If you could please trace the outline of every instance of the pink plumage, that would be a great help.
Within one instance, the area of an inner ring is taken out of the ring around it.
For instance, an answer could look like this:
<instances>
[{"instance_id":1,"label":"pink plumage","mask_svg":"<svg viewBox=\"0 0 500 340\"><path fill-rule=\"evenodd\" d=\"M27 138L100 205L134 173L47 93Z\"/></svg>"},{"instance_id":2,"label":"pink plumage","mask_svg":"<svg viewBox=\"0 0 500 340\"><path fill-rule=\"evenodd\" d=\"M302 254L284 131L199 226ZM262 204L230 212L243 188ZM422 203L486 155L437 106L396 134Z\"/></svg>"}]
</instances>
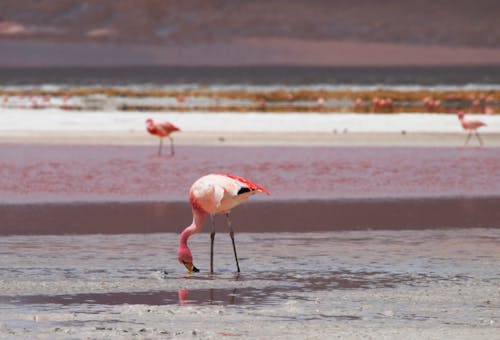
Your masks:
<instances>
[{"instance_id":1,"label":"pink plumage","mask_svg":"<svg viewBox=\"0 0 500 340\"><path fill-rule=\"evenodd\" d=\"M229 177L247 185L249 189L254 190L265 193L265 194L270 195L270 193L264 188L252 182L247 179L231 174L220 174L220 175Z\"/></svg>"},{"instance_id":2,"label":"pink plumage","mask_svg":"<svg viewBox=\"0 0 500 340\"><path fill-rule=\"evenodd\" d=\"M215 235L215 227L213 217L216 214L224 214L226 215L232 241L238 272L240 271L238 261L234 239L234 234L229 217L231 209L244 202L252 195L259 192L269 195L269 192L263 187L254 183L247 179L231 174L209 174L198 179L191 187L189 194L193 215L193 221L191 225L184 229L180 236L178 254L178 259L180 263L184 264L190 272L199 270L193 264L193 258L187 243L190 236L201 231L203 223L207 215L212 216L211 249L211 272L213 272L213 243Z\"/></svg>"},{"instance_id":3,"label":"pink plumage","mask_svg":"<svg viewBox=\"0 0 500 340\"><path fill-rule=\"evenodd\" d=\"M487 124L480 120L475 119L471 119L465 118L465 114L461 111L457 113L458 117L464 130L469 131L469 133L464 144L465 146L468 143L473 133L475 135L479 142L482 147L483 143L483 142L477 130L479 128L483 126L486 126Z\"/></svg>"},{"instance_id":4,"label":"pink plumage","mask_svg":"<svg viewBox=\"0 0 500 340\"><path fill-rule=\"evenodd\" d=\"M155 122L153 119L149 118L146 121L146 130L151 134L160 137L160 143L158 151L158 154L161 155L162 148L163 144L163 138L166 137L170 139L171 145L171 155L174 155L175 151L174 149L173 140L170 134L177 131L180 131L180 128L169 122Z\"/></svg>"},{"instance_id":5,"label":"pink plumage","mask_svg":"<svg viewBox=\"0 0 500 340\"><path fill-rule=\"evenodd\" d=\"M462 126L464 130L475 130L482 126L486 126L487 124L482 121L478 120L471 119L465 118L465 116L463 112L458 112L458 116Z\"/></svg>"}]
</instances>

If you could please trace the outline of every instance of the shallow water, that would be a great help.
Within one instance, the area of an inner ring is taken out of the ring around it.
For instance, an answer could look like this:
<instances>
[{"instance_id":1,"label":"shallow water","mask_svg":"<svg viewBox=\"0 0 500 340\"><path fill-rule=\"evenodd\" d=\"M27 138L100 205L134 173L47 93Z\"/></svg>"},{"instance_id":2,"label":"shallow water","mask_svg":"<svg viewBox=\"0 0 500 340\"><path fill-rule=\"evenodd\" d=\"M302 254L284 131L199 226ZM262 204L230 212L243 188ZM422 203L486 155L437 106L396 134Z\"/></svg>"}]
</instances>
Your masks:
<instances>
[{"instance_id":1,"label":"shallow water","mask_svg":"<svg viewBox=\"0 0 500 340\"><path fill-rule=\"evenodd\" d=\"M165 66L107 67L5 68L0 69L0 86L43 86L53 88L61 85L84 86L108 86L112 85L149 87L154 86L181 87L194 86L222 86L243 87L279 85L296 86L315 86L329 87L366 85L371 86L395 86L399 85L424 86L462 85L471 84L475 87L500 84L500 67L494 65L480 66L449 66L407 67L403 66L387 67L332 67L310 66L271 66L193 66Z\"/></svg>"},{"instance_id":2,"label":"shallow water","mask_svg":"<svg viewBox=\"0 0 500 340\"><path fill-rule=\"evenodd\" d=\"M186 200L188 190L195 179L208 172L221 173L235 173L248 178L266 187L273 196L264 199L368 197L394 196L475 195L497 195L500 191L500 154L497 148L483 148L359 147L293 147L273 146L268 147L236 146L219 147L209 146L179 146L175 158L168 155L160 157L156 155L157 145L152 141L152 146L72 145L8 145L0 145L0 201L39 201L44 202L81 200L100 201L104 199L120 201L127 200Z\"/></svg>"},{"instance_id":3,"label":"shallow water","mask_svg":"<svg viewBox=\"0 0 500 340\"><path fill-rule=\"evenodd\" d=\"M456 336L495 334L500 326L500 271L498 265L500 258L500 229L455 229L451 230L390 231L356 231L317 233L265 233L236 235L241 273L236 273L230 239L226 233L217 234L215 248L215 274L209 274L209 234L194 235L190 241L195 264L202 272L190 275L176 260L177 234L94 235L76 236L13 236L0 238L0 336L75 336L102 337L136 335L151 337L181 337L197 335L207 338L234 335L249 337L318 337L335 334L357 338L368 334L385 336L387 331L422 328L434 331L430 334Z\"/></svg>"}]
</instances>

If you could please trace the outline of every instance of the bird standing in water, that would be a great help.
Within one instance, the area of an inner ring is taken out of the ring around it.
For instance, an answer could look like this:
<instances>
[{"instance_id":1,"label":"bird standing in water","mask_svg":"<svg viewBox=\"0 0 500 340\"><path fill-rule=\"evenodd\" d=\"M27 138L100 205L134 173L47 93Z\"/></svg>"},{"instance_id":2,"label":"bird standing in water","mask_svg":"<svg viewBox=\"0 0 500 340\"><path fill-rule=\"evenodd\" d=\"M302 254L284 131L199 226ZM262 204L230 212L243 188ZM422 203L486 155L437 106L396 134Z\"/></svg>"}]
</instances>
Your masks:
<instances>
[{"instance_id":1,"label":"bird standing in water","mask_svg":"<svg viewBox=\"0 0 500 340\"><path fill-rule=\"evenodd\" d=\"M155 135L159 137L160 141L158 152L158 155L161 155L163 144L163 138L166 137L170 139L171 153L172 157L175 153L174 147L173 140L170 134L176 131L181 131L178 127L169 122L155 122L149 117L146 121L146 129L150 134Z\"/></svg>"},{"instance_id":2,"label":"bird standing in water","mask_svg":"<svg viewBox=\"0 0 500 340\"><path fill-rule=\"evenodd\" d=\"M234 237L234 233L229 216L230 210L236 206L244 202L252 195L258 192L270 195L266 189L244 178L229 174L209 174L198 179L192 186L189 194L193 215L193 221L191 225L184 229L180 236L178 252L178 260L187 268L189 272L196 272L200 271L193 265L193 258L190 250L187 244L189 237L201 231L205 219L207 215L211 216L212 225L211 234L210 270L213 274L213 255L215 232L214 214L224 214L226 215L236 263L237 271L240 272Z\"/></svg>"},{"instance_id":3,"label":"bird standing in water","mask_svg":"<svg viewBox=\"0 0 500 340\"><path fill-rule=\"evenodd\" d=\"M468 144L469 141L472 136L472 133L474 133L479 142L481 146L483 146L483 142L477 130L479 128L486 125L487 124L479 120L467 119L462 111L461 111L457 114L459 119L464 130L469 131L469 133L464 144L464 146Z\"/></svg>"}]
</instances>

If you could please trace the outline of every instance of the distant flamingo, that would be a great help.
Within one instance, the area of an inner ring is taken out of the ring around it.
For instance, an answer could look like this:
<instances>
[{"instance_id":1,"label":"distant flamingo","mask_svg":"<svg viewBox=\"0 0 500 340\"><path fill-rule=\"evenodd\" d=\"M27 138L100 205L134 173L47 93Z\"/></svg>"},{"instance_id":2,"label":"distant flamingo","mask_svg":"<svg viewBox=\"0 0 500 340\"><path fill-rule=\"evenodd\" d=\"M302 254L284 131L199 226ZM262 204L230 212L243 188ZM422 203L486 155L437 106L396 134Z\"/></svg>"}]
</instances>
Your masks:
<instances>
[{"instance_id":1,"label":"distant flamingo","mask_svg":"<svg viewBox=\"0 0 500 340\"><path fill-rule=\"evenodd\" d=\"M264 110L266 109L266 99L264 98L259 98L257 101L259 109Z\"/></svg>"},{"instance_id":2,"label":"distant flamingo","mask_svg":"<svg viewBox=\"0 0 500 340\"><path fill-rule=\"evenodd\" d=\"M179 105L184 105L186 101L185 97L184 96L179 94L179 95L176 96L176 100Z\"/></svg>"},{"instance_id":3,"label":"distant flamingo","mask_svg":"<svg viewBox=\"0 0 500 340\"><path fill-rule=\"evenodd\" d=\"M442 103L441 100L437 100L431 97L425 97L421 100L424 105L428 113L429 112L434 112L438 110L441 106Z\"/></svg>"},{"instance_id":4,"label":"distant flamingo","mask_svg":"<svg viewBox=\"0 0 500 340\"><path fill-rule=\"evenodd\" d=\"M175 154L173 142L172 136L171 138L170 133L181 130L170 122L155 122L150 117L146 121L146 128L149 133L157 136L160 138L160 142L158 152L159 155L161 155L163 143L163 138L166 137L170 139L171 155Z\"/></svg>"},{"instance_id":5,"label":"distant flamingo","mask_svg":"<svg viewBox=\"0 0 500 340\"><path fill-rule=\"evenodd\" d=\"M319 97L317 100L317 105L319 110L322 110L324 108L325 104L325 99L323 97Z\"/></svg>"},{"instance_id":6,"label":"distant flamingo","mask_svg":"<svg viewBox=\"0 0 500 340\"><path fill-rule=\"evenodd\" d=\"M491 95L487 95L484 101L485 102L484 113L488 115L492 115L494 112L493 106L492 105L494 101L494 97Z\"/></svg>"},{"instance_id":7,"label":"distant flamingo","mask_svg":"<svg viewBox=\"0 0 500 340\"><path fill-rule=\"evenodd\" d=\"M178 252L178 260L187 268L189 272L196 272L200 271L193 265L193 258L187 243L190 236L201 231L205 219L207 215L211 216L212 225L211 234L210 270L213 274L213 255L215 232L214 214L225 214L226 216L228 225L238 272L240 271L234 238L234 234L229 216L230 210L234 207L244 202L252 195L259 192L269 195L269 192L264 188L244 178L229 174L210 174L200 178L194 182L190 190L190 202L193 214L193 221L191 225L184 229L180 236Z\"/></svg>"},{"instance_id":8,"label":"distant flamingo","mask_svg":"<svg viewBox=\"0 0 500 340\"><path fill-rule=\"evenodd\" d=\"M40 107L38 103L38 98L34 96L33 96L31 97L30 98L31 108L34 108L35 109Z\"/></svg>"},{"instance_id":9,"label":"distant flamingo","mask_svg":"<svg viewBox=\"0 0 500 340\"><path fill-rule=\"evenodd\" d=\"M464 130L469 131L469 133L463 146L467 145L472 135L472 133L474 133L478 140L481 146L483 145L483 142L477 131L477 129L481 127L486 125L487 124L479 120L477 120L467 119L462 111L458 112L458 117Z\"/></svg>"}]
</instances>

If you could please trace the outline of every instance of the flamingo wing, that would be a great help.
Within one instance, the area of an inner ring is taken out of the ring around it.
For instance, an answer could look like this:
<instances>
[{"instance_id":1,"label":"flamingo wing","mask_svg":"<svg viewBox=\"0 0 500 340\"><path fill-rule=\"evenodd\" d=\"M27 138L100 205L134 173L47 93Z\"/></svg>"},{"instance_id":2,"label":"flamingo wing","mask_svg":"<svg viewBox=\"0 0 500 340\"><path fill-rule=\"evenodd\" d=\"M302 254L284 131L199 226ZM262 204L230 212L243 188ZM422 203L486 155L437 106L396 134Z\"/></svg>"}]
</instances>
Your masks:
<instances>
[{"instance_id":1,"label":"flamingo wing","mask_svg":"<svg viewBox=\"0 0 500 340\"><path fill-rule=\"evenodd\" d=\"M148 123L146 127L146 129L150 134L155 135L158 133L158 129L157 126L152 123Z\"/></svg>"},{"instance_id":2,"label":"flamingo wing","mask_svg":"<svg viewBox=\"0 0 500 340\"><path fill-rule=\"evenodd\" d=\"M488 125L484 122L479 120L474 120L476 121L473 121L474 126L477 128L482 127L480 126L484 126Z\"/></svg>"},{"instance_id":3,"label":"flamingo wing","mask_svg":"<svg viewBox=\"0 0 500 340\"><path fill-rule=\"evenodd\" d=\"M197 180L190 189L190 197L191 205L195 208L203 211L207 213L212 214L219 212L221 208L222 202L226 194L225 184L218 180L218 176L208 175Z\"/></svg>"},{"instance_id":4,"label":"flamingo wing","mask_svg":"<svg viewBox=\"0 0 500 340\"><path fill-rule=\"evenodd\" d=\"M482 126L484 126L487 124L483 122L483 121L471 119L464 119L463 122L464 128L469 129L476 129Z\"/></svg>"},{"instance_id":5,"label":"flamingo wing","mask_svg":"<svg viewBox=\"0 0 500 340\"><path fill-rule=\"evenodd\" d=\"M225 194L225 192L224 188L218 185L214 185L213 192L213 196L212 196L214 207L215 205L216 210L220 208L221 204Z\"/></svg>"},{"instance_id":6,"label":"flamingo wing","mask_svg":"<svg viewBox=\"0 0 500 340\"><path fill-rule=\"evenodd\" d=\"M176 126L173 124L169 122L162 122L157 125L167 133L170 133L175 131L179 131L180 129Z\"/></svg>"},{"instance_id":7,"label":"flamingo wing","mask_svg":"<svg viewBox=\"0 0 500 340\"><path fill-rule=\"evenodd\" d=\"M244 193L250 191L256 191L265 193L266 195L270 195L269 191L263 187L250 181L250 180L231 174L226 174L220 174L221 176L225 176L240 182L241 187L238 192L238 194Z\"/></svg>"}]
</instances>

